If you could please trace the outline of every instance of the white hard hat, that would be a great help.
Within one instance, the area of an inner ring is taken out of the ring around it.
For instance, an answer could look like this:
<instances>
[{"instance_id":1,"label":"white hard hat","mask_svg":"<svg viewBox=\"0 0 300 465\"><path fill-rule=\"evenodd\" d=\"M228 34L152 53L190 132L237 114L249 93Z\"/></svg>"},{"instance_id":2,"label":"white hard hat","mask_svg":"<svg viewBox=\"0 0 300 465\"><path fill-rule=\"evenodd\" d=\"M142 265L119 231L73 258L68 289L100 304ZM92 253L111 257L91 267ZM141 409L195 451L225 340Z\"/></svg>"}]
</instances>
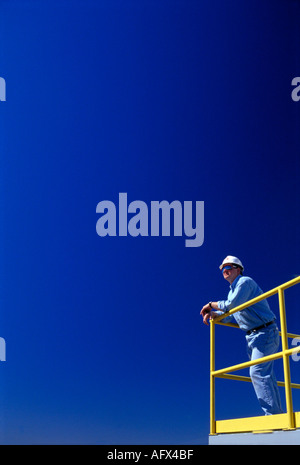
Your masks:
<instances>
[{"instance_id":1,"label":"white hard hat","mask_svg":"<svg viewBox=\"0 0 300 465\"><path fill-rule=\"evenodd\" d=\"M223 266L227 264L234 264L240 266L243 272L244 268L242 263L237 257L233 256L230 256L229 254L223 261L219 268L222 270Z\"/></svg>"}]
</instances>

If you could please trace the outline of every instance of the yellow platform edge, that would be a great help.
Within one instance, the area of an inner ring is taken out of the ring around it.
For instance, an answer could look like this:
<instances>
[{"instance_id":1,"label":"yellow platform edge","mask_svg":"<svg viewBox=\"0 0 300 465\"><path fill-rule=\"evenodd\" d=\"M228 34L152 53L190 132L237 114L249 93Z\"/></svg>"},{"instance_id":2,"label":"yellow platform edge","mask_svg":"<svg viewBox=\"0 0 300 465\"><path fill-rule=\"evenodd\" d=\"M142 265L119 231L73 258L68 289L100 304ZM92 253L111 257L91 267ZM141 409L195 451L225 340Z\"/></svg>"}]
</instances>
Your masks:
<instances>
[{"instance_id":1,"label":"yellow platform edge","mask_svg":"<svg viewBox=\"0 0 300 465\"><path fill-rule=\"evenodd\" d=\"M285 414L270 415L255 417L250 417L226 420L222 420L216 421L216 434L231 433L258 432L280 430L285 430L289 429L289 417L287 413L283 413ZM294 412L295 418L295 427L296 429L300 428L300 412Z\"/></svg>"}]
</instances>

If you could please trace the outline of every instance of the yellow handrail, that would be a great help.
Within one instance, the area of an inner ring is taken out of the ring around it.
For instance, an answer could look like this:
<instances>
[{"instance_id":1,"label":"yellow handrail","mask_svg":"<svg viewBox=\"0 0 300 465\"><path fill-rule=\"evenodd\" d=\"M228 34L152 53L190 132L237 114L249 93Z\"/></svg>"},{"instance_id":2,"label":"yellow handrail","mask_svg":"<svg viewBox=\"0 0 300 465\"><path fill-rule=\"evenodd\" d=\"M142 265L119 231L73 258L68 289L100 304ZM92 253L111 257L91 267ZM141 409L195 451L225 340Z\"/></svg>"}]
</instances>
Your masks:
<instances>
[{"instance_id":1,"label":"yellow handrail","mask_svg":"<svg viewBox=\"0 0 300 465\"><path fill-rule=\"evenodd\" d=\"M272 360L282 358L284 370L284 382L279 381L277 384L285 387L286 407L287 410L286 415L273 415L270 417L279 417L272 422L272 419L263 420L260 416L257 421L252 422L246 421L247 428L251 427L252 431L257 431L263 429L263 422L267 423L269 429L278 429L281 421L283 429L294 429L300 425L296 424L296 418L300 420L300 415L296 416L293 410L291 388L300 388L300 384L291 383L289 360L289 356L300 351L300 345L288 350L288 337L293 338L300 337L300 335L287 333L286 317L284 295L284 290L290 287L300 283L300 276L265 293L238 306L222 315L210 320L210 435L225 432L240 432L246 430L240 428L241 422L233 422L231 427L228 426L228 422L217 422L215 418L215 378L217 377L243 381L251 381L250 377L239 376L228 374L228 372L235 371ZM275 294L278 293L281 332L280 333L282 341L282 351L254 360L242 363L226 368L215 370L215 324L233 327L238 327L238 325L227 323L222 323L221 320L227 317ZM224 424L224 429L221 428Z\"/></svg>"}]
</instances>

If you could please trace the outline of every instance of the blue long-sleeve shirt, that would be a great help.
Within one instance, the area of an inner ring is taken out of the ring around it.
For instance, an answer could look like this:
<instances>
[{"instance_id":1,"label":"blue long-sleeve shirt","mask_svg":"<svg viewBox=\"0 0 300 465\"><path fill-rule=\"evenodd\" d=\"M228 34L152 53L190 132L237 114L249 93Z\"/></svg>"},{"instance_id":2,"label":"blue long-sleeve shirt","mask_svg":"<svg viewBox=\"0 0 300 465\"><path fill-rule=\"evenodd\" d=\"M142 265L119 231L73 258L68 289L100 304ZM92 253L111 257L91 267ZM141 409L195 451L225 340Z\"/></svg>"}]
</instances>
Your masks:
<instances>
[{"instance_id":1,"label":"blue long-sleeve shirt","mask_svg":"<svg viewBox=\"0 0 300 465\"><path fill-rule=\"evenodd\" d=\"M217 311L218 314L222 314L262 294L263 292L254 280L249 277L239 275L233 282L230 287L230 291L226 300L218 301L218 308L222 311ZM274 313L272 312L266 299L265 299L245 309L227 317L222 320L225 324L235 320L241 329L245 331L248 331L276 319Z\"/></svg>"}]
</instances>

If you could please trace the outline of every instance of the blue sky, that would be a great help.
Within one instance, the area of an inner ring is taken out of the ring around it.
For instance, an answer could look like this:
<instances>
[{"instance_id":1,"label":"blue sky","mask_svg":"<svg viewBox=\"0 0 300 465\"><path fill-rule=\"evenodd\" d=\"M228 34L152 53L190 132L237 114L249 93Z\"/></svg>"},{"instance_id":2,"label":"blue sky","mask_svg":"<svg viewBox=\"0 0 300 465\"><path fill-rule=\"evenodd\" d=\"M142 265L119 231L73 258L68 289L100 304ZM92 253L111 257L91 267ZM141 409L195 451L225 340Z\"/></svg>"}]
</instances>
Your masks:
<instances>
[{"instance_id":1,"label":"blue sky","mask_svg":"<svg viewBox=\"0 0 300 465\"><path fill-rule=\"evenodd\" d=\"M1 132L1 230L1 298L0 327L7 346L7 361L0 366L1 444L207 444L209 428L209 332L199 317L200 308L209 301L224 298L229 290L217 267L228 253L239 256L247 273L266 291L299 275L299 105L291 99L291 80L300 73L299 48L299 1L268 1L123 1L1 1L0 74L7 82L7 102L0 102ZM96 206L102 199L118 203L118 193L127 192L129 202L140 199L149 205L152 200L205 201L205 238L202 247L186 248L183 237L99 237L96 233ZM217 380L217 419L261 414L251 384ZM217 368L247 360L244 335L235 329L217 328ZM298 308L299 288L286 291L288 331L300 333ZM291 363L293 381L300 382L298 365ZM294 392L294 407L300 411L300 397ZM269 301L278 316L276 297ZM277 367L278 379L283 379L280 361Z\"/></svg>"}]
</instances>

